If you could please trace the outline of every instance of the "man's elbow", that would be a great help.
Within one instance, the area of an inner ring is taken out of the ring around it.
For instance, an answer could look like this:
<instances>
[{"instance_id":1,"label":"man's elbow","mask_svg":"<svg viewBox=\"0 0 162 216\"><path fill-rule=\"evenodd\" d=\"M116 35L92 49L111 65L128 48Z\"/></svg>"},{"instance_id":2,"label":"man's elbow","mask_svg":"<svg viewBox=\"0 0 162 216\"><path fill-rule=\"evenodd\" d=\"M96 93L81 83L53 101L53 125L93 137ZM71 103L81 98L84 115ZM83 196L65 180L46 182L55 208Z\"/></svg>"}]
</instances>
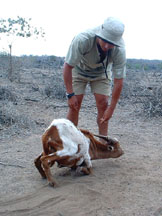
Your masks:
<instances>
[{"instance_id":1,"label":"man's elbow","mask_svg":"<svg viewBox=\"0 0 162 216\"><path fill-rule=\"evenodd\" d=\"M124 79L123 78L119 79L116 79L115 77L114 82L114 86L115 86L120 89L124 88L123 87L123 83Z\"/></svg>"},{"instance_id":2,"label":"man's elbow","mask_svg":"<svg viewBox=\"0 0 162 216\"><path fill-rule=\"evenodd\" d=\"M64 69L67 69L72 70L73 68L74 67L65 62L64 65Z\"/></svg>"}]
</instances>

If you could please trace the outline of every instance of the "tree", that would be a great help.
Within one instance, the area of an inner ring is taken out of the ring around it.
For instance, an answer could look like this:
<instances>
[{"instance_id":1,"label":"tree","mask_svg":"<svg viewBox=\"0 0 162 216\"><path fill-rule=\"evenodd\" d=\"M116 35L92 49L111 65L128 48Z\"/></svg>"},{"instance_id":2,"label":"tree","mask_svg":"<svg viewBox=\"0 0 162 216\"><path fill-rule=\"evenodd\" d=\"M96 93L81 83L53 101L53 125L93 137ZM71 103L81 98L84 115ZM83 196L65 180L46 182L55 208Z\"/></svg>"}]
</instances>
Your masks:
<instances>
[{"instance_id":1,"label":"tree","mask_svg":"<svg viewBox=\"0 0 162 216\"><path fill-rule=\"evenodd\" d=\"M9 78L12 82L12 71L13 73L12 64L12 47L13 41L15 37L22 37L27 38L35 36L36 38L45 36L45 33L42 28L39 28L39 29L31 25L31 18L27 19L17 16L17 18L15 19L10 18L6 19L0 19L0 34L2 34L9 37L12 37L12 40L10 40L9 45L9 51L10 49L9 56Z\"/></svg>"}]
</instances>

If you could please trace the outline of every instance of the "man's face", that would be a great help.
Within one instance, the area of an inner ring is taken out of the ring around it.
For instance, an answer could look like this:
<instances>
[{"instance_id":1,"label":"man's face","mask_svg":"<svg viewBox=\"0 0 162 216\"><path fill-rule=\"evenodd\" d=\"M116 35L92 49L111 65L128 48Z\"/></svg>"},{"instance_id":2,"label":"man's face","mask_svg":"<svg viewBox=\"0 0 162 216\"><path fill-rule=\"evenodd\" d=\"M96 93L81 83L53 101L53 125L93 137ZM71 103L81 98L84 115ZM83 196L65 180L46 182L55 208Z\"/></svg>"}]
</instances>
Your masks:
<instances>
[{"instance_id":1,"label":"man's face","mask_svg":"<svg viewBox=\"0 0 162 216\"><path fill-rule=\"evenodd\" d=\"M98 42L101 48L104 52L106 52L110 49L114 48L114 45L111 44L102 40L103 39L98 38Z\"/></svg>"}]
</instances>

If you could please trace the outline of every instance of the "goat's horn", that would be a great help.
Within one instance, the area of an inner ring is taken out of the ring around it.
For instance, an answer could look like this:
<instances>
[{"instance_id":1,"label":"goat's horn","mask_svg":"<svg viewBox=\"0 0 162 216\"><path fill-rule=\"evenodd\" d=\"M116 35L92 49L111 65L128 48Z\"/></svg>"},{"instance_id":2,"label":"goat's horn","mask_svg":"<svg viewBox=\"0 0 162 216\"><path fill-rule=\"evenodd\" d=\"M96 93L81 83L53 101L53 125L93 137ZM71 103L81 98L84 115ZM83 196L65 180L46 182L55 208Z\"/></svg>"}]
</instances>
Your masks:
<instances>
[{"instance_id":1,"label":"goat's horn","mask_svg":"<svg viewBox=\"0 0 162 216\"><path fill-rule=\"evenodd\" d=\"M109 137L108 139L108 136L101 135L93 134L95 136L103 139L107 141L108 141Z\"/></svg>"}]
</instances>

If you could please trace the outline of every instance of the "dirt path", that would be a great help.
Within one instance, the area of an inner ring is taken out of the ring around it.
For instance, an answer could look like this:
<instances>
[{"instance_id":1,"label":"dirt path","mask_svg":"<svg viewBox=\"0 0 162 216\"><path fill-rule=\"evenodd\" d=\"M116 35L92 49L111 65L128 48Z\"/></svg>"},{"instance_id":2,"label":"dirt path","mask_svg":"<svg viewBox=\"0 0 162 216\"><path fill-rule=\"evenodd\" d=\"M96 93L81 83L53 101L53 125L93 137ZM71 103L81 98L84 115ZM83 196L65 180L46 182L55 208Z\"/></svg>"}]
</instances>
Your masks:
<instances>
[{"instance_id":1,"label":"dirt path","mask_svg":"<svg viewBox=\"0 0 162 216\"><path fill-rule=\"evenodd\" d=\"M66 168L61 169L54 167L52 172L60 186L53 189L47 185L46 181L41 179L33 164L33 160L41 151L41 145L40 140L44 125L39 132L23 136L13 136L12 139L2 139L1 144L1 155L0 174L0 216L35 216L39 215L58 216L72 216L70 215L84 216L158 216L162 215L162 155L162 119L153 119L149 121L140 117L133 115L133 107L118 107L115 114L110 123L109 136L116 137L120 140L121 145L125 152L123 156L117 159L109 159L93 161L94 173L89 176L77 176ZM89 129L91 131L97 132L97 127L95 122L96 114L94 102L90 102L82 107L79 126ZM43 108L39 107L39 113L36 114L34 107L31 115L41 115L41 119L47 124L51 121L52 112L54 117L65 117L67 108L63 106L43 114Z\"/></svg>"}]
</instances>

